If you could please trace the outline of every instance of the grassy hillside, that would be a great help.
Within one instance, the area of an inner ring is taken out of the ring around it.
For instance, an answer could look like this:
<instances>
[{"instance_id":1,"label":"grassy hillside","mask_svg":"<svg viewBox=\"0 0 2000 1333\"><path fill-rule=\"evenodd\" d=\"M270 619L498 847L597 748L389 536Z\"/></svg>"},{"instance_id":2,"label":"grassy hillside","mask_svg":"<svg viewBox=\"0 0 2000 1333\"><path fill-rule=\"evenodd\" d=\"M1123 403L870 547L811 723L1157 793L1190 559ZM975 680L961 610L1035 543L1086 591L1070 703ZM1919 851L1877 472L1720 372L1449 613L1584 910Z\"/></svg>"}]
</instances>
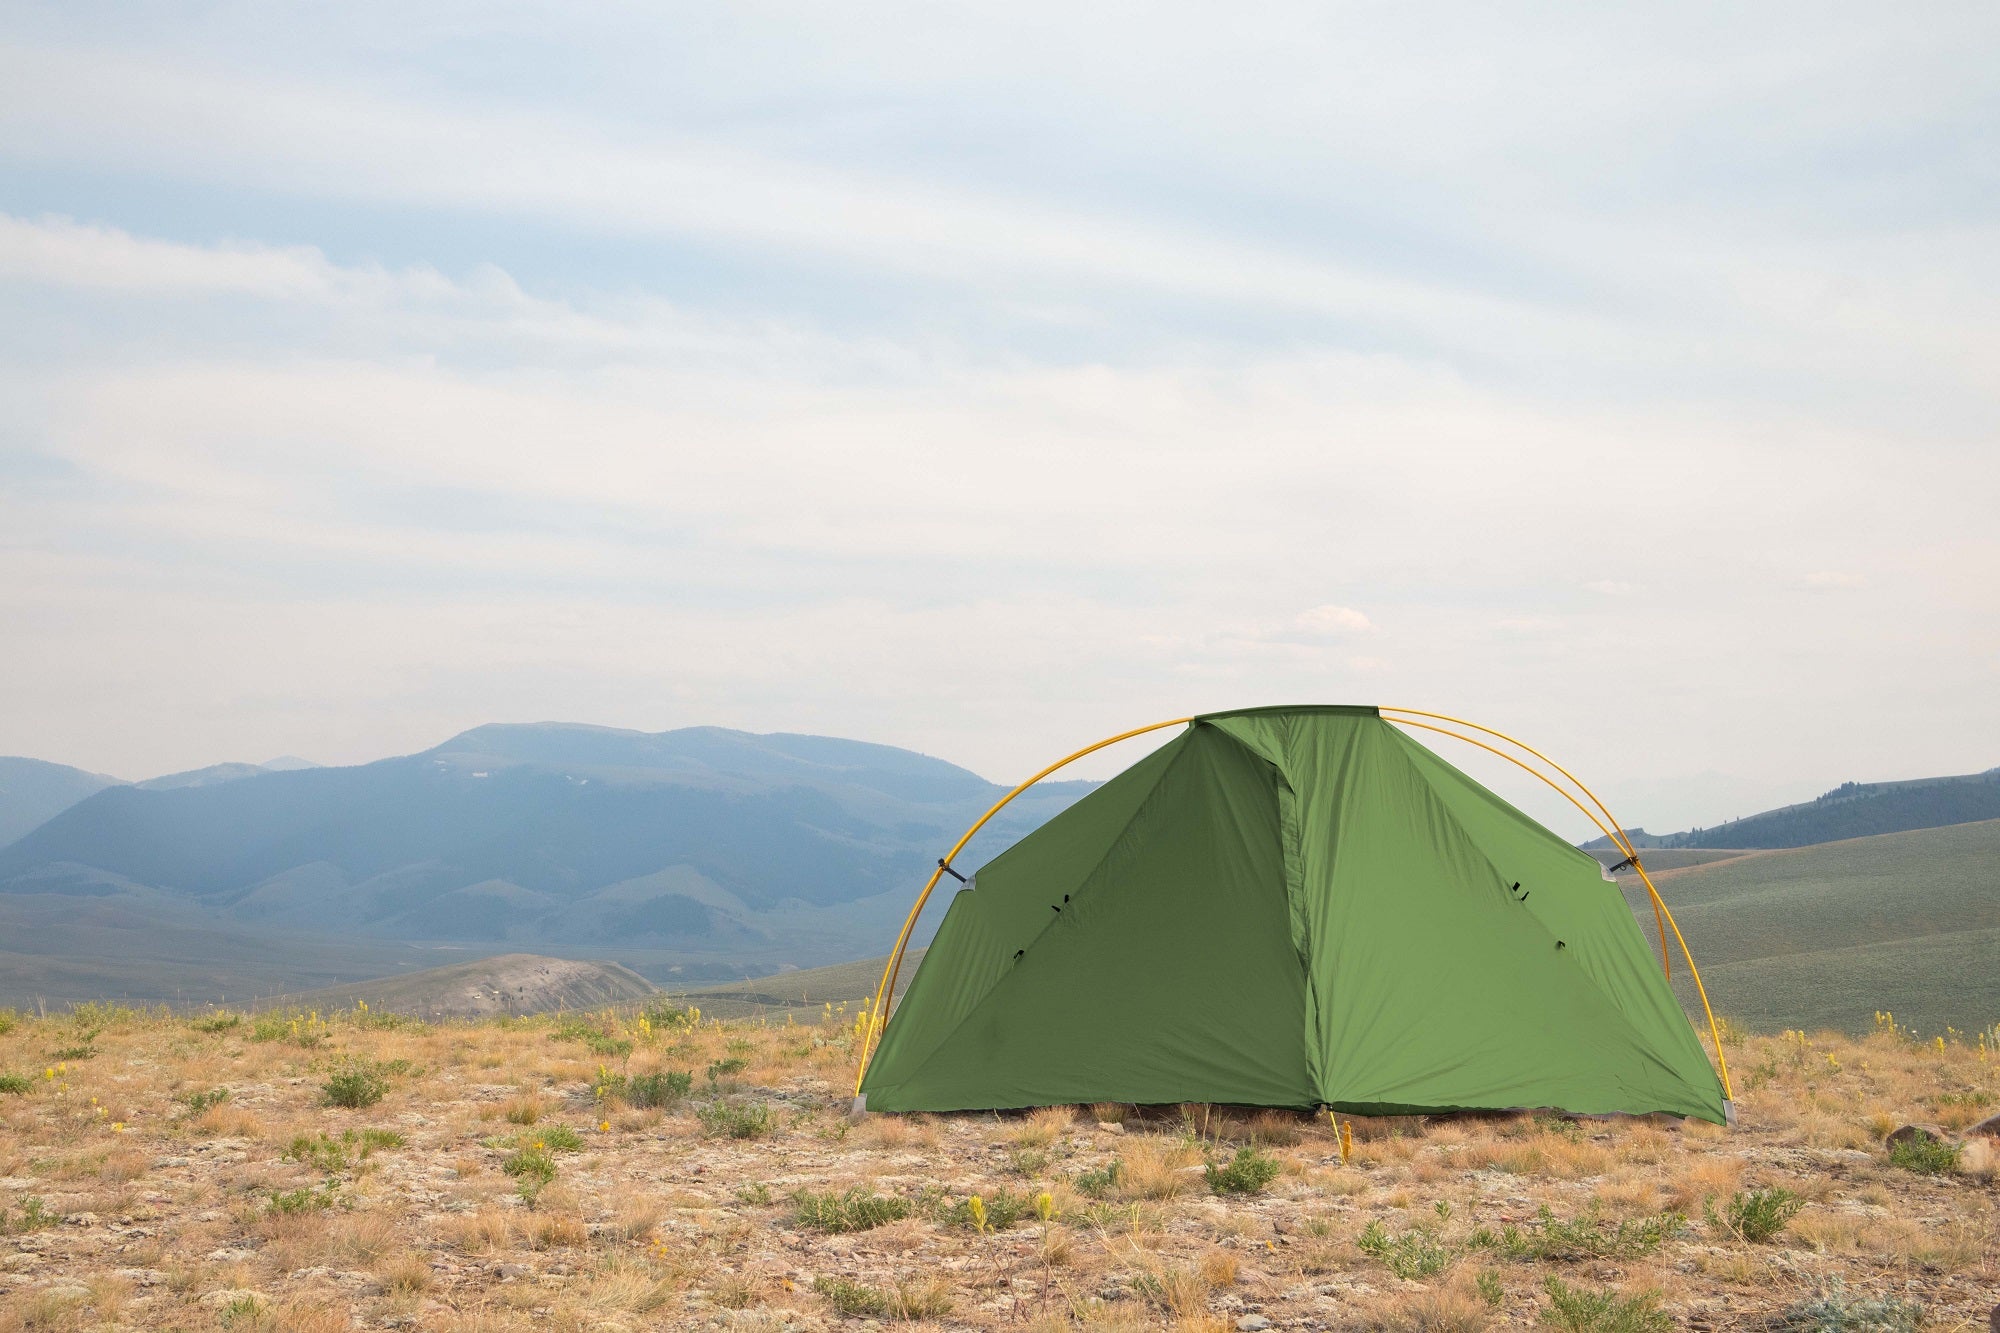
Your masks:
<instances>
[{"instance_id":1,"label":"grassy hillside","mask_svg":"<svg viewBox=\"0 0 2000 1333\"><path fill-rule=\"evenodd\" d=\"M1694 953L1718 1011L1760 1029L1835 1027L1858 1032L1872 1026L1877 1010L1894 1011L1898 1021L1932 1033L1949 1026L1972 1032L2000 1018L2000 843L2000 820L1868 837L1793 850L1759 852L1655 875ZM1636 914L1650 938L1654 924L1641 887L1621 875ZM1677 965L1684 1001L1694 1003L1692 989Z\"/></svg>"},{"instance_id":2,"label":"grassy hillside","mask_svg":"<svg viewBox=\"0 0 2000 1333\"><path fill-rule=\"evenodd\" d=\"M810 1019L821 1013L826 1004L850 1010L865 1000L871 1001L887 961L887 956L811 969L800 969L751 980L683 990L671 987L673 995L700 1008L705 1015L728 1019L756 1017ZM897 995L906 990L926 950L920 948L908 949L898 980Z\"/></svg>"}]
</instances>

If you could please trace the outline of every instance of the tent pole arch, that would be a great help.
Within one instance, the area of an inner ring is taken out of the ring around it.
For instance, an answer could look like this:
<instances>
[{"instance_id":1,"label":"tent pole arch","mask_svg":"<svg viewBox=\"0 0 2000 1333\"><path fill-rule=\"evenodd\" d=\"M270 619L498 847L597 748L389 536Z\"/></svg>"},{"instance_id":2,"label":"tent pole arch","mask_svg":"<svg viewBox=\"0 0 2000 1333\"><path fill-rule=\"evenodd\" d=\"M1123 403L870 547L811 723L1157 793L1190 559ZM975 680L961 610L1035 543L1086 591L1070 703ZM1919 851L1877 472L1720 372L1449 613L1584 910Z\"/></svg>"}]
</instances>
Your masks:
<instances>
[{"instance_id":1,"label":"tent pole arch","mask_svg":"<svg viewBox=\"0 0 2000 1333\"><path fill-rule=\"evenodd\" d=\"M1128 730L1085 747L1044 768L1012 789L974 822L939 862L914 904L902 926L869 1010L870 1017L864 1035L855 1089L858 1098L871 1055L875 1037L885 1022L885 1006L893 995L895 982L913 929L928 899L949 864L981 829L1006 806L1033 785L1065 766L1094 752L1133 737L1193 721L1192 716L1171 719Z\"/></svg>"},{"instance_id":2,"label":"tent pole arch","mask_svg":"<svg viewBox=\"0 0 2000 1333\"><path fill-rule=\"evenodd\" d=\"M1623 836L1621 825L1598 798L1574 776L1539 751L1499 731L1445 715L1406 709L1380 708L1385 720L1442 734L1491 752L1530 772L1571 801L1631 859L1654 905L1657 919L1666 923L1660 934L1664 964L1666 951L1665 930L1670 928L1683 955L1701 1001L1713 1041L1718 1071L1726 1098L1734 1099L1718 1024L1694 959L1678 926L1630 842ZM1389 714L1414 714L1456 723L1496 737L1529 752L1565 776L1594 803L1612 825L1609 829L1557 782L1525 762L1483 742L1437 726Z\"/></svg>"},{"instance_id":3,"label":"tent pole arch","mask_svg":"<svg viewBox=\"0 0 2000 1333\"><path fill-rule=\"evenodd\" d=\"M1660 929L1663 971L1670 972L1665 935L1670 928L1694 979L1713 1041L1724 1096L1734 1099L1718 1026L1698 970L1683 935L1617 820L1595 793L1563 767L1538 750L1502 732L1452 716L1419 710L1383 707L1378 710L1384 720L1445 735L1495 754L1528 772L1565 797L1631 859L1653 903ZM1126 739L1195 720L1184 716L1129 730L1089 745L1044 768L1011 790L981 816L939 862L905 919L872 1001L859 1060L855 1090L858 1098L876 1038L884 1024L886 1012L914 926L947 866L998 812L1033 785L1071 762ZM1602 820L1557 781L1524 760L1477 739L1411 717L1425 717L1464 726L1506 742L1542 761L1572 783L1603 816Z\"/></svg>"}]
</instances>

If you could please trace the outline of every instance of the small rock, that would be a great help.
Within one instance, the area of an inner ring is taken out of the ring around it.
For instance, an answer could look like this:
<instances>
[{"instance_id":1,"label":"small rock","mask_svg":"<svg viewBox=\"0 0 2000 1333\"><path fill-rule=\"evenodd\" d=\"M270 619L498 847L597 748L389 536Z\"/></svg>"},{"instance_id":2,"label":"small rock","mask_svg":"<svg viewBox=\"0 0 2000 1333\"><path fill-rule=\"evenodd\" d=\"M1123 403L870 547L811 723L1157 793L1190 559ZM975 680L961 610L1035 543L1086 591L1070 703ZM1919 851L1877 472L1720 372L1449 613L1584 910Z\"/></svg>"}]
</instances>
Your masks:
<instances>
[{"instance_id":1,"label":"small rock","mask_svg":"<svg viewBox=\"0 0 2000 1333\"><path fill-rule=\"evenodd\" d=\"M163 1281L163 1274L155 1270L140 1268L120 1268L113 1270L114 1276L142 1287L148 1287L156 1285Z\"/></svg>"},{"instance_id":2,"label":"small rock","mask_svg":"<svg viewBox=\"0 0 2000 1333\"><path fill-rule=\"evenodd\" d=\"M1938 1127L1911 1124L1902 1126L1888 1135L1886 1142L1891 1147L1910 1141L1933 1143L1942 1143L1948 1141L1944 1131Z\"/></svg>"},{"instance_id":3,"label":"small rock","mask_svg":"<svg viewBox=\"0 0 2000 1333\"><path fill-rule=\"evenodd\" d=\"M91 1212L83 1211L66 1215L62 1221L67 1225L87 1227L97 1225L99 1221L98 1215Z\"/></svg>"},{"instance_id":4,"label":"small rock","mask_svg":"<svg viewBox=\"0 0 2000 1333\"><path fill-rule=\"evenodd\" d=\"M240 1248L220 1248L207 1253L204 1257L207 1261L219 1263L244 1262L252 1260L256 1257L253 1251Z\"/></svg>"},{"instance_id":5,"label":"small rock","mask_svg":"<svg viewBox=\"0 0 2000 1333\"><path fill-rule=\"evenodd\" d=\"M532 1277L535 1273L530 1267L516 1263L501 1263L489 1267L488 1272L503 1281Z\"/></svg>"},{"instance_id":6,"label":"small rock","mask_svg":"<svg viewBox=\"0 0 2000 1333\"><path fill-rule=\"evenodd\" d=\"M1977 1135L1995 1138L2000 1138L2000 1114L1995 1114L1975 1124L1965 1131L1968 1138Z\"/></svg>"},{"instance_id":7,"label":"small rock","mask_svg":"<svg viewBox=\"0 0 2000 1333\"><path fill-rule=\"evenodd\" d=\"M1246 1314L1237 1319L1234 1326L1241 1333L1259 1333L1272 1327L1272 1322L1267 1318L1258 1314Z\"/></svg>"},{"instance_id":8,"label":"small rock","mask_svg":"<svg viewBox=\"0 0 2000 1333\"><path fill-rule=\"evenodd\" d=\"M186 1167L190 1164L190 1158L183 1156L168 1156L156 1159L152 1164L155 1169Z\"/></svg>"},{"instance_id":9,"label":"small rock","mask_svg":"<svg viewBox=\"0 0 2000 1333\"><path fill-rule=\"evenodd\" d=\"M1097 1123L1097 1128L1101 1131L1116 1134L1125 1134L1125 1126L1119 1122L1104 1121Z\"/></svg>"}]
</instances>

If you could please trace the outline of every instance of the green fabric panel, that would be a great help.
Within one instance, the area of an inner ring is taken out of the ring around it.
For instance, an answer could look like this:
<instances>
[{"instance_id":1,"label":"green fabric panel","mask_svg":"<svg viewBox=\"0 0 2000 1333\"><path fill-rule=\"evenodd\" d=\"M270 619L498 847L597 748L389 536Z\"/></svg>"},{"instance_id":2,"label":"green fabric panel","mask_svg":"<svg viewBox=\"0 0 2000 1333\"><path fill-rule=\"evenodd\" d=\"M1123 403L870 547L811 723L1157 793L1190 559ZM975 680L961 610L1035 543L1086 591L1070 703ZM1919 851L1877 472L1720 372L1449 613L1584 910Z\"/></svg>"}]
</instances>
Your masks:
<instances>
[{"instance_id":1,"label":"green fabric panel","mask_svg":"<svg viewBox=\"0 0 2000 1333\"><path fill-rule=\"evenodd\" d=\"M915 985L894 1015L864 1084L870 1108L879 1110L998 1108L1098 1101L1151 1103L1190 1100L1304 1107L1316 1101L1303 1044L1304 978L1292 934L1279 820L1279 775L1270 765L1212 728L1195 727L1167 748L1152 788L1059 913L1041 852L1005 855L980 872L977 889L961 893L920 970L919 983L932 972L991 971L996 941L1003 952L997 978L942 1038L932 1035ZM1013 925L1038 912L1042 926L1025 945L984 925L984 917ZM1015 849L1023 852L1043 836L1037 832Z\"/></svg>"},{"instance_id":2,"label":"green fabric panel","mask_svg":"<svg viewBox=\"0 0 2000 1333\"><path fill-rule=\"evenodd\" d=\"M1011 967L1015 952L1032 942L1050 920L1049 906L1076 892L1124 833L1185 740L1185 732L1065 810L989 862L952 895L946 916L902 1000L894 1007L868 1069L864 1092L880 1077L921 1064Z\"/></svg>"},{"instance_id":3,"label":"green fabric panel","mask_svg":"<svg viewBox=\"0 0 2000 1333\"><path fill-rule=\"evenodd\" d=\"M1402 731L1390 728L1409 760L1471 838L1484 848L1505 848L1509 885L1518 879L1529 893L1524 908L1541 920L1547 933L1566 942L1566 951L1592 980L1602 1000L1640 1035L1652 1056L1672 1067L1693 1101L1685 1113L1722 1122L1724 1094L1708 1055L1618 887L1607 881L1598 860L1556 836ZM1547 887L1547 894L1532 889L1537 882Z\"/></svg>"},{"instance_id":4,"label":"green fabric panel","mask_svg":"<svg viewBox=\"0 0 2000 1333\"><path fill-rule=\"evenodd\" d=\"M1307 1033L1320 1101L1347 1109L1554 1106L1581 1112L1661 1110L1721 1120L1720 1086L1658 970L1645 968L1645 944L1618 891L1603 880L1598 866L1390 725L1363 712L1264 710L1204 719L1278 765L1297 794L1293 892L1304 895L1310 969Z\"/></svg>"}]
</instances>

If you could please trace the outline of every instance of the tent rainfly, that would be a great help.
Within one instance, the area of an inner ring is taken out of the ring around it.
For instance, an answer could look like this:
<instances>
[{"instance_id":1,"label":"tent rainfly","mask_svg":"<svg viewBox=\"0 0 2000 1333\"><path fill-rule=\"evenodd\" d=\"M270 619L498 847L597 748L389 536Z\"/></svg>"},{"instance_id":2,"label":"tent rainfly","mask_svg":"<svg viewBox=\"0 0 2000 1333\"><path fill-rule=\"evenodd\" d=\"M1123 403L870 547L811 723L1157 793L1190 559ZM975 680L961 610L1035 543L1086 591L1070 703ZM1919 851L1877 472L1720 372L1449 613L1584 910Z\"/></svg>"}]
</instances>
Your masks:
<instances>
[{"instance_id":1,"label":"tent rainfly","mask_svg":"<svg viewBox=\"0 0 2000 1333\"><path fill-rule=\"evenodd\" d=\"M1176 737L992 860L956 893L934 942L864 1065L856 1108L894 1112L1016 1108L1069 1103L1217 1103L1385 1114L1484 1108L1555 1108L1579 1113L1664 1112L1723 1123L1734 1109L1664 974L1664 943L1659 961L1599 861L1546 830L1390 723L1445 729L1375 707L1301 706L1199 715ZM879 1014L923 900L919 899L876 999Z\"/></svg>"}]
</instances>

